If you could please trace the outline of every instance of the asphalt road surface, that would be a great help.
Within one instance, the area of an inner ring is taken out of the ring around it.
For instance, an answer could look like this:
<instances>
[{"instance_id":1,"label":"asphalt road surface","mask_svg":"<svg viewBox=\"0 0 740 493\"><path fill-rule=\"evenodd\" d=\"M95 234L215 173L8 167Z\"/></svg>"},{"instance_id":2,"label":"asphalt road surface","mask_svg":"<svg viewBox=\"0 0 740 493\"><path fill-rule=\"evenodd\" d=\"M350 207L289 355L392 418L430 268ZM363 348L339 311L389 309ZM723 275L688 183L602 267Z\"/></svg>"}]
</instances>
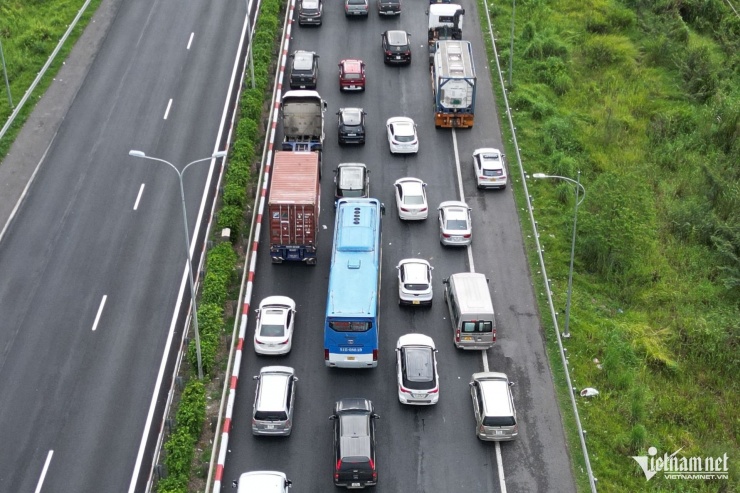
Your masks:
<instances>
[{"instance_id":1,"label":"asphalt road surface","mask_svg":"<svg viewBox=\"0 0 740 493\"><path fill-rule=\"evenodd\" d=\"M156 2L121 2L105 38L42 163L27 196L0 244L0 438L0 492L108 492L144 489L133 473L168 336L172 330L185 268L182 215L176 175L164 165L127 156L132 148L179 165L213 154L244 20L245 2L184 2L164 0ZM193 167L185 176L186 201L192 237L208 178L215 176L208 164ZM140 470L145 475L151 462L151 449Z\"/></svg>"},{"instance_id":2,"label":"asphalt road surface","mask_svg":"<svg viewBox=\"0 0 740 493\"><path fill-rule=\"evenodd\" d=\"M250 314L224 478L225 488L244 471L263 469L283 470L292 480L295 493L331 491L333 458L330 416L335 399L358 396L371 399L381 417L377 424L378 492L570 492L575 486L525 255L520 224L511 191L477 191L470 157L476 147L503 147L485 53L474 2L462 1L466 13L464 38L473 42L478 79L475 126L468 130L435 129L426 44L426 3L406 2L400 18L379 18L373 1L368 19L345 19L341 3L325 3L323 27L294 27L290 49L315 50L320 56L319 93L328 101L318 265L311 267L296 264L270 265L266 223L262 229L252 304L253 308L267 295L287 295L297 302L297 319L292 352L284 357L256 356L251 345L255 316ZM371 370L327 369L323 360L323 328L334 217L332 171L339 162L365 162L371 171L371 196L379 198L388 206L384 220L379 367ZM442 295L444 277L473 269L489 276L498 329L498 343L484 355L491 370L505 372L516 385L513 389L520 424L518 440L499 446L476 439L468 383L472 373L484 370L481 353L455 349ZM413 331L433 336L439 350L440 400L435 407L402 406L397 400L394 347L399 336ZM294 367L299 378L293 433L287 438L251 436L251 414L255 385L251 377L259 372L260 367L278 363ZM396 262L406 257L423 257L434 265L434 303L432 309L401 309L397 304ZM471 251L440 246L435 209L441 201L459 199L458 162L460 167L465 200L472 207L474 238ZM395 210L392 182L403 176L421 177L426 183L431 217L420 223L401 223ZM340 107L364 107L368 114L368 140L364 147L338 147L334 114ZM406 115L417 122L421 152L406 157L390 155L385 132L386 118ZM401 28L412 33L413 61L409 67L384 67L380 45L382 31ZM338 88L336 64L343 58L361 58L367 63L367 89L364 93L342 94Z\"/></svg>"}]
</instances>

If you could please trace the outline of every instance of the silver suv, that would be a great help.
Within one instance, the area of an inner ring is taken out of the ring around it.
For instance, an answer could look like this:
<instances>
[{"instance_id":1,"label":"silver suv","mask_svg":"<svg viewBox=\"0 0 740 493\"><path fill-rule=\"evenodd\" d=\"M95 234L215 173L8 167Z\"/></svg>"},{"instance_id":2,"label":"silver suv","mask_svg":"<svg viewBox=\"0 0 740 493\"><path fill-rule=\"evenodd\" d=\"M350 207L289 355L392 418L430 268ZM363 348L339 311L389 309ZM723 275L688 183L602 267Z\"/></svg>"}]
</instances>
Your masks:
<instances>
[{"instance_id":1,"label":"silver suv","mask_svg":"<svg viewBox=\"0 0 740 493\"><path fill-rule=\"evenodd\" d=\"M500 441L513 440L518 434L518 422L512 394L510 388L513 384L504 373L492 372L480 372L472 375L472 379L469 383L476 425L476 434L479 439L487 441Z\"/></svg>"},{"instance_id":2,"label":"silver suv","mask_svg":"<svg viewBox=\"0 0 740 493\"><path fill-rule=\"evenodd\" d=\"M297 378L294 373L294 369L286 366L268 366L261 368L259 375L254 377L257 382L253 409L252 428L253 435L279 435L286 436L290 435L292 428Z\"/></svg>"}]
</instances>

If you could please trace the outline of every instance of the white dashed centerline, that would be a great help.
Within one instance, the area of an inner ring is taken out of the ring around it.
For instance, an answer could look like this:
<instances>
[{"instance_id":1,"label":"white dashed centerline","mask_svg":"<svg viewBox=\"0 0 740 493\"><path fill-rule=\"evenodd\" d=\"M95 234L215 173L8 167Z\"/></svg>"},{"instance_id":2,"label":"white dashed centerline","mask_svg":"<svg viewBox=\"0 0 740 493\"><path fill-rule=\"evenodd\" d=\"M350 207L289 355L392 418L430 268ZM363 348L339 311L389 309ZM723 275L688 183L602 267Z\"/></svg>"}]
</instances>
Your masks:
<instances>
[{"instance_id":1,"label":"white dashed centerline","mask_svg":"<svg viewBox=\"0 0 740 493\"><path fill-rule=\"evenodd\" d=\"M168 116L172 103L173 100L171 98L168 103L167 108L164 115L164 120L167 120Z\"/></svg>"},{"instance_id":2,"label":"white dashed centerline","mask_svg":"<svg viewBox=\"0 0 740 493\"><path fill-rule=\"evenodd\" d=\"M134 206L133 205L133 210L137 210L141 197L142 197L145 186L145 185L143 182L140 187L139 192L136 199Z\"/></svg>"},{"instance_id":3,"label":"white dashed centerline","mask_svg":"<svg viewBox=\"0 0 740 493\"><path fill-rule=\"evenodd\" d=\"M46 475L53 455L53 450L50 450L48 454L44 465L36 488L34 493L40 493Z\"/></svg>"},{"instance_id":4,"label":"white dashed centerline","mask_svg":"<svg viewBox=\"0 0 740 493\"><path fill-rule=\"evenodd\" d=\"M102 299L95 319L94 323L92 327L92 331L95 331L99 322L101 316L107 299L107 295L104 295Z\"/></svg>"},{"instance_id":5,"label":"white dashed centerline","mask_svg":"<svg viewBox=\"0 0 740 493\"><path fill-rule=\"evenodd\" d=\"M186 50L190 50L191 46L194 36L194 32L192 32L189 39Z\"/></svg>"}]
</instances>

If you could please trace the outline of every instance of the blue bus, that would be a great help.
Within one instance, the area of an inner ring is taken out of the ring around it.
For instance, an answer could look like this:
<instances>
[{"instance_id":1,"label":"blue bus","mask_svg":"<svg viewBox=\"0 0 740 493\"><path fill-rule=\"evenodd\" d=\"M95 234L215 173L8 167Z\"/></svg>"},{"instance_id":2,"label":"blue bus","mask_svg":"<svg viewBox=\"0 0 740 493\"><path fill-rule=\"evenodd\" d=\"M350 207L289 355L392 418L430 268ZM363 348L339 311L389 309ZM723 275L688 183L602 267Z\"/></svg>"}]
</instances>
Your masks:
<instances>
[{"instance_id":1,"label":"blue bus","mask_svg":"<svg viewBox=\"0 0 740 493\"><path fill-rule=\"evenodd\" d=\"M381 267L381 219L383 207L379 200L371 198L345 198L338 201L337 207L324 332L324 354L326 366L349 368L373 368L377 366L378 354L378 332Z\"/></svg>"}]
</instances>

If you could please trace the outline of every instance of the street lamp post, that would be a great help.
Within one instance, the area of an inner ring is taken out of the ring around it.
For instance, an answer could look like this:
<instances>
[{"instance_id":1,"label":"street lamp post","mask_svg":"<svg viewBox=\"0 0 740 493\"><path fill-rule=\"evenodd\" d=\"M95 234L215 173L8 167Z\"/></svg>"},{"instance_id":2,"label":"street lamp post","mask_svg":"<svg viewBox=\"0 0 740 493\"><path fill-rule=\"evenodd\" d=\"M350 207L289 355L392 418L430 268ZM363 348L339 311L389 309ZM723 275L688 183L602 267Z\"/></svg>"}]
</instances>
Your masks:
<instances>
[{"instance_id":1,"label":"street lamp post","mask_svg":"<svg viewBox=\"0 0 740 493\"><path fill-rule=\"evenodd\" d=\"M251 88L255 90L255 78L254 71L253 56L251 56L252 46L252 41L251 28L249 6L249 0L246 0L246 4L247 10L246 14L247 30L248 39L247 56L250 65L251 83Z\"/></svg>"},{"instance_id":2,"label":"street lamp post","mask_svg":"<svg viewBox=\"0 0 740 493\"><path fill-rule=\"evenodd\" d=\"M209 157L196 160L189 163L180 171L171 163L165 160L148 156L143 151L135 150L129 150L129 156L160 162L166 164L176 172L179 180L182 211L184 223L186 247L186 254L188 266L189 282L191 296L192 316L195 336L197 360L198 372L198 377L201 381L203 378L200 338L197 316L196 295L194 284L192 261L190 253L190 240L187 219L183 180L183 174L191 165L202 162L223 157L227 155L227 151L219 151L214 153Z\"/></svg>"},{"instance_id":3,"label":"street lamp post","mask_svg":"<svg viewBox=\"0 0 740 493\"><path fill-rule=\"evenodd\" d=\"M14 109L9 82L7 74L7 71L1 39L0 41L0 60L2 63L2 67L4 75L4 79L7 91L8 99L11 110Z\"/></svg>"},{"instance_id":4,"label":"street lamp post","mask_svg":"<svg viewBox=\"0 0 740 493\"><path fill-rule=\"evenodd\" d=\"M565 329L561 337L570 338L569 325L570 312L572 289L572 282L574 262L574 258L576 233L578 208L581 202L585 199L586 191L582 184L580 184L580 171L578 171L576 180L562 176L552 175L548 175L541 173L536 173L531 176L538 179L545 178L560 179L571 183L575 185L575 201L571 251L570 264L567 291L567 295L565 319ZM583 196L579 198L579 191L583 191Z\"/></svg>"}]
</instances>

